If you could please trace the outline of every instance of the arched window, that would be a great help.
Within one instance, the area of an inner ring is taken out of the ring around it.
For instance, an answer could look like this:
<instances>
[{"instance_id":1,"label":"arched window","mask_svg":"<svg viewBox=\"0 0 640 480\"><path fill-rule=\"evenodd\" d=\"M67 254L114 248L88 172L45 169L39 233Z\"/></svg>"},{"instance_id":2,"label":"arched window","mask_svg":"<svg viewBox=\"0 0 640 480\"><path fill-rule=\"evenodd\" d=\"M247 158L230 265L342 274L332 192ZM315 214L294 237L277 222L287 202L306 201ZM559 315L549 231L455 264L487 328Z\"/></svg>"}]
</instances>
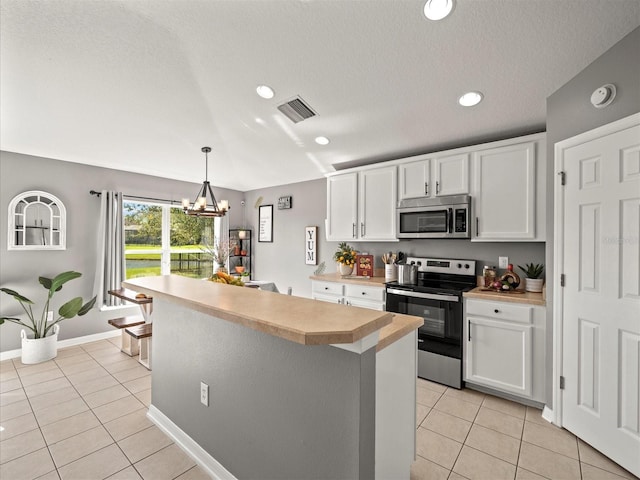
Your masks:
<instances>
[{"instance_id":1,"label":"arched window","mask_svg":"<svg viewBox=\"0 0 640 480\"><path fill-rule=\"evenodd\" d=\"M8 207L8 250L64 250L66 246L66 210L64 204L55 196L49 193L41 191L29 191L20 194L13 198Z\"/></svg>"}]
</instances>

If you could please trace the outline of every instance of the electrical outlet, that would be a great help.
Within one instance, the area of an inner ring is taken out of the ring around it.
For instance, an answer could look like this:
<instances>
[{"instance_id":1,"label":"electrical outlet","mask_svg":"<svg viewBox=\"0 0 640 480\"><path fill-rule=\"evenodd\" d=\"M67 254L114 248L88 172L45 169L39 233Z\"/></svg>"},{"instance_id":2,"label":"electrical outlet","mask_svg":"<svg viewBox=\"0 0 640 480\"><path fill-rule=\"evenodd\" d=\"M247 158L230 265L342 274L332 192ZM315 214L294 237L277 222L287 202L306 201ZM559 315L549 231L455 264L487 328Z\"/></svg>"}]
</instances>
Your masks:
<instances>
[{"instance_id":1,"label":"electrical outlet","mask_svg":"<svg viewBox=\"0 0 640 480\"><path fill-rule=\"evenodd\" d=\"M508 257L504 256L499 256L499 268L505 269L508 268L509 260L508 262Z\"/></svg>"},{"instance_id":2,"label":"electrical outlet","mask_svg":"<svg viewBox=\"0 0 640 480\"><path fill-rule=\"evenodd\" d=\"M47 311L47 315L46 318L47 322L52 322L54 320L53 315L53 311Z\"/></svg>"},{"instance_id":3,"label":"electrical outlet","mask_svg":"<svg viewBox=\"0 0 640 480\"><path fill-rule=\"evenodd\" d=\"M203 382L201 382L200 387L200 400L203 405L208 406L209 406L209 386Z\"/></svg>"}]
</instances>

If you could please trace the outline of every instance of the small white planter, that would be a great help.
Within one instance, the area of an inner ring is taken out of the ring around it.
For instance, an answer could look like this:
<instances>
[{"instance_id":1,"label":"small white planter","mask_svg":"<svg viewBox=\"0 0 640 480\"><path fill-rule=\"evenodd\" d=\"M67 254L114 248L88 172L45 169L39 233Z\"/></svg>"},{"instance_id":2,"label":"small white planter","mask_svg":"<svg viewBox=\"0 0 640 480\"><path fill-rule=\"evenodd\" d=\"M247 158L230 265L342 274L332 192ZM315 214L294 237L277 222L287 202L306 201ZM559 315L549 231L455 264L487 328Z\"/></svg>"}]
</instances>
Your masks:
<instances>
[{"instance_id":1,"label":"small white planter","mask_svg":"<svg viewBox=\"0 0 640 480\"><path fill-rule=\"evenodd\" d=\"M351 275L353 271L353 265L339 264L339 273L344 276Z\"/></svg>"},{"instance_id":2,"label":"small white planter","mask_svg":"<svg viewBox=\"0 0 640 480\"><path fill-rule=\"evenodd\" d=\"M59 325L57 324L52 329L53 333L43 338L33 339L35 338L28 338L25 330L21 330L22 348L22 364L36 364L50 360L56 357L57 353L57 345L59 329Z\"/></svg>"},{"instance_id":3,"label":"small white planter","mask_svg":"<svg viewBox=\"0 0 640 480\"><path fill-rule=\"evenodd\" d=\"M526 278L525 285L525 290L529 292L539 293L542 292L543 285L544 281L544 279L536 279Z\"/></svg>"}]
</instances>

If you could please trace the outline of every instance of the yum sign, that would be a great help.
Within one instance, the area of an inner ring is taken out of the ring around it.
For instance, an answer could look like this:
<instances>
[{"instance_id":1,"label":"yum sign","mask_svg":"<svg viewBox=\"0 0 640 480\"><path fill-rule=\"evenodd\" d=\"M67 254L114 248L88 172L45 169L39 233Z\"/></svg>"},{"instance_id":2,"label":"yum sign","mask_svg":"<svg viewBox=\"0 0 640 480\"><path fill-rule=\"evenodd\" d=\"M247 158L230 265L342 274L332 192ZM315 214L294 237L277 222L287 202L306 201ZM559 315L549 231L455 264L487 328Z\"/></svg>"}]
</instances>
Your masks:
<instances>
[{"instance_id":1,"label":"yum sign","mask_svg":"<svg viewBox=\"0 0 640 480\"><path fill-rule=\"evenodd\" d=\"M317 234L318 226L310 226L305 228L305 259L307 265L317 265Z\"/></svg>"}]
</instances>

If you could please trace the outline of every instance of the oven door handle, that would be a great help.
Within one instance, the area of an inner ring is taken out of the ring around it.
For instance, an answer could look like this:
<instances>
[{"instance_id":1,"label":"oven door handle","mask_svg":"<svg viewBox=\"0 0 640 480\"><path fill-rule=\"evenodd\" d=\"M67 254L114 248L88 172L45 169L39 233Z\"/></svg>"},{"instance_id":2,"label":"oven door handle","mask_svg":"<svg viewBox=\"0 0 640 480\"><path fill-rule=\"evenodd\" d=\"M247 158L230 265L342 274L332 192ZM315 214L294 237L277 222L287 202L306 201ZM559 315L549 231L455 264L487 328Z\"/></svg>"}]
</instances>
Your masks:
<instances>
[{"instance_id":1,"label":"oven door handle","mask_svg":"<svg viewBox=\"0 0 640 480\"><path fill-rule=\"evenodd\" d=\"M437 294L424 293L398 289L388 288L386 293L402 296L425 299L440 300L450 302L459 302L459 297L451 295Z\"/></svg>"}]
</instances>

